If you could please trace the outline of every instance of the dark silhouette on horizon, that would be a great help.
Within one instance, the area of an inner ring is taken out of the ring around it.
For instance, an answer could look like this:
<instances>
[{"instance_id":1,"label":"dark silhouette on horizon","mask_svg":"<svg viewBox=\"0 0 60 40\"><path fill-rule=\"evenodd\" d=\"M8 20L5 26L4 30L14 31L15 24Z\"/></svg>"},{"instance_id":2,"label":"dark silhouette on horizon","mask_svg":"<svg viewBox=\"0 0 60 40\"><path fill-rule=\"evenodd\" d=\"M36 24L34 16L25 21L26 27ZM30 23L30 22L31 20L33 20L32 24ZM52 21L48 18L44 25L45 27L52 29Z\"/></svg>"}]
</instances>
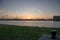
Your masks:
<instances>
[{"instance_id":1,"label":"dark silhouette on horizon","mask_svg":"<svg viewBox=\"0 0 60 40\"><path fill-rule=\"evenodd\" d=\"M25 21L60 21L60 16L53 16L53 18L49 19L37 19L39 18L33 19L20 19L16 16L17 17L12 19L8 18L8 16L7 14L5 19L3 15L2 18L0 20L14 20Z\"/></svg>"}]
</instances>

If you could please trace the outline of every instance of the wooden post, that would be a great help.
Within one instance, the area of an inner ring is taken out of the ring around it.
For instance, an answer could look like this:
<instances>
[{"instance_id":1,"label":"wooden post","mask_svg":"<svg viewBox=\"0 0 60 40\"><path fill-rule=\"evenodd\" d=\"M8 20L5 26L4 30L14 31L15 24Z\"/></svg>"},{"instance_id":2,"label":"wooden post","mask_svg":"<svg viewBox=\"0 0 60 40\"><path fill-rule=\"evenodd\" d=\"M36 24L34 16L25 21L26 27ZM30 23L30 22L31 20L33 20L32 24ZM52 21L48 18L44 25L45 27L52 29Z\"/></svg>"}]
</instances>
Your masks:
<instances>
[{"instance_id":1,"label":"wooden post","mask_svg":"<svg viewBox=\"0 0 60 40\"><path fill-rule=\"evenodd\" d=\"M51 37L52 39L56 39L56 30L51 30Z\"/></svg>"}]
</instances>

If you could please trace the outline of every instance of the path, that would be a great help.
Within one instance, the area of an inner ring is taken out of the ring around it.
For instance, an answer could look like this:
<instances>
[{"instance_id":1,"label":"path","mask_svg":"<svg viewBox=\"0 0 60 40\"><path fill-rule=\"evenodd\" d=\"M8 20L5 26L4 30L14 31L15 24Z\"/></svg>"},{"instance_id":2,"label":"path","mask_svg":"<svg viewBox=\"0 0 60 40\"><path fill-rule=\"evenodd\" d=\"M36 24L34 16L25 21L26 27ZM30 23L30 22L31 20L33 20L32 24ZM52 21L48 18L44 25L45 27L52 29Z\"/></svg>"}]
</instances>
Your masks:
<instances>
[{"instance_id":1,"label":"path","mask_svg":"<svg viewBox=\"0 0 60 40\"><path fill-rule=\"evenodd\" d=\"M56 39L51 39L51 35L43 34L45 35L41 35L43 36L38 39L41 40L60 40L60 34L59 36L58 34Z\"/></svg>"}]
</instances>

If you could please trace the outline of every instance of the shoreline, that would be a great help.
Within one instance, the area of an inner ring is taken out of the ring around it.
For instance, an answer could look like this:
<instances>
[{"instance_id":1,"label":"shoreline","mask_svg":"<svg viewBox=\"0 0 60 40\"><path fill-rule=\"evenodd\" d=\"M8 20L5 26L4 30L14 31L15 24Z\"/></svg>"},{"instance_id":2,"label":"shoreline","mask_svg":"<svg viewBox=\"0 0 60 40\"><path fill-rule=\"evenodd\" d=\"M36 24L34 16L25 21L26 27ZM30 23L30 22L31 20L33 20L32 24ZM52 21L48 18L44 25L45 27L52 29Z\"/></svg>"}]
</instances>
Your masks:
<instances>
[{"instance_id":1,"label":"shoreline","mask_svg":"<svg viewBox=\"0 0 60 40\"><path fill-rule=\"evenodd\" d=\"M14 20L19 21L17 20L22 21L53 21L53 19L0 19L1 20L6 20L11 21L9 20Z\"/></svg>"},{"instance_id":2,"label":"shoreline","mask_svg":"<svg viewBox=\"0 0 60 40\"><path fill-rule=\"evenodd\" d=\"M48 27L38 26L23 26L21 25L23 27L30 27L35 28L33 27L37 28L35 27L42 28L52 28L53 29L60 28L60 27L54 27L56 28L52 27ZM0 24L0 25L4 25L13 26L20 26L20 25L16 25L4 24Z\"/></svg>"}]
</instances>

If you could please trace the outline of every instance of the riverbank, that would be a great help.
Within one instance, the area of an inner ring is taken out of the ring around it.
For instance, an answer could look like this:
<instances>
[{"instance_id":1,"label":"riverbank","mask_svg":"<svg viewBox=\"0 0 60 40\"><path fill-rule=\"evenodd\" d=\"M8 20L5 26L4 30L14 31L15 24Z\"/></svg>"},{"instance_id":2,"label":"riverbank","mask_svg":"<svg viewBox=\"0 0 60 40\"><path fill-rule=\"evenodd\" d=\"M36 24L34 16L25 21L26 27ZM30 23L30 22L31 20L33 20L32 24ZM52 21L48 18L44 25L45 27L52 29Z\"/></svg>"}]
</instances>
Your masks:
<instances>
[{"instance_id":1,"label":"riverbank","mask_svg":"<svg viewBox=\"0 0 60 40\"><path fill-rule=\"evenodd\" d=\"M43 34L50 34L50 30L55 29L57 32L57 34L60 34L60 28L49 28L39 27L35 27L25 26L21 26L9 25L4 25L0 24L0 40L9 40L7 39L12 40L38 40L41 36Z\"/></svg>"}]
</instances>

